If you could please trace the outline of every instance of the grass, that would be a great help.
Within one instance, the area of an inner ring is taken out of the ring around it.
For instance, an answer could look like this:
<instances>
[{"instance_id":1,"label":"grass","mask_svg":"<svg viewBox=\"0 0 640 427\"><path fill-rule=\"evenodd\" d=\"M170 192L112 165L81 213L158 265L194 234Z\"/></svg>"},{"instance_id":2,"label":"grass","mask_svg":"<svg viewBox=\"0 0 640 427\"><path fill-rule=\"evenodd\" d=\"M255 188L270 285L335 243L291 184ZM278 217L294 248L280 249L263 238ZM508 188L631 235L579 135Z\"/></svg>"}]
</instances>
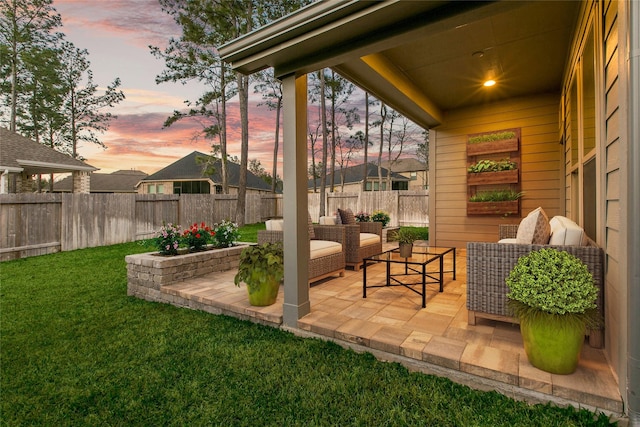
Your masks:
<instances>
[{"instance_id":1,"label":"grass","mask_svg":"<svg viewBox=\"0 0 640 427\"><path fill-rule=\"evenodd\" d=\"M260 230L264 230L266 229L264 221L263 223L248 224L244 226L239 228L240 236L240 241L245 242L257 242L257 232Z\"/></svg>"},{"instance_id":2,"label":"grass","mask_svg":"<svg viewBox=\"0 0 640 427\"><path fill-rule=\"evenodd\" d=\"M137 242L28 258L0 264L0 340L1 372L0 380L2 425L135 426L163 425L314 426L326 425L435 426L586 426L609 425L609 418L588 411L544 405L531 406L494 392L476 391L443 378L414 373L397 364L380 362L368 353L363 355L322 340L301 338L284 331L239 320L141 300L126 295L125 255L153 250Z\"/></svg>"},{"instance_id":3,"label":"grass","mask_svg":"<svg viewBox=\"0 0 640 427\"><path fill-rule=\"evenodd\" d=\"M429 240L429 227L404 226L402 226L399 230L407 229L411 230L416 236L416 240ZM392 234L388 236L389 241L397 241L397 238L395 236L396 233L392 233Z\"/></svg>"},{"instance_id":4,"label":"grass","mask_svg":"<svg viewBox=\"0 0 640 427\"><path fill-rule=\"evenodd\" d=\"M507 201L511 201L516 200L522 196L522 193L517 192L513 190L501 189L503 190L495 190L479 192L475 195L470 197L469 202L488 202Z\"/></svg>"}]
</instances>

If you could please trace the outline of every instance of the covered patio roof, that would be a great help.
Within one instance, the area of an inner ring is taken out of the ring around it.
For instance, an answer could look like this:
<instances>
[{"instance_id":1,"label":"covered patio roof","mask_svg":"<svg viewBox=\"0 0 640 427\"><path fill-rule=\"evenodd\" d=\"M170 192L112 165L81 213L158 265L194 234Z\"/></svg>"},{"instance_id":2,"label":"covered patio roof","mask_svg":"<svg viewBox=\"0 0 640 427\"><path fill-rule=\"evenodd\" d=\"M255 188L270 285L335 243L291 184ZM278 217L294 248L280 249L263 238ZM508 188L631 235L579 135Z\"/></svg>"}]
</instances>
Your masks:
<instances>
[{"instance_id":1,"label":"covered patio roof","mask_svg":"<svg viewBox=\"0 0 640 427\"><path fill-rule=\"evenodd\" d=\"M306 177L307 171L307 91L306 74L324 67L331 67L407 117L427 129L444 123L445 111L530 94L559 93L581 2L517 2L403 1L363 2L351 1L316 2L264 27L243 36L221 47L220 56L237 71L248 74L270 67L283 82L284 108L284 197L289 201L285 206L285 251L285 324L293 325L310 310L307 283L308 243L305 238L307 223ZM498 83L487 89L482 84L489 77Z\"/></svg>"},{"instance_id":2,"label":"covered patio roof","mask_svg":"<svg viewBox=\"0 0 640 427\"><path fill-rule=\"evenodd\" d=\"M426 129L443 123L443 111L529 94L559 91L581 2L568 1L544 2L525 1L521 2L397 1L380 2L336 1L314 3L291 15L233 41L219 49L223 60L231 63L235 70L248 74L273 66L277 77L305 74L329 66ZM494 87L484 88L481 83L490 78L497 82Z\"/></svg>"}]
</instances>

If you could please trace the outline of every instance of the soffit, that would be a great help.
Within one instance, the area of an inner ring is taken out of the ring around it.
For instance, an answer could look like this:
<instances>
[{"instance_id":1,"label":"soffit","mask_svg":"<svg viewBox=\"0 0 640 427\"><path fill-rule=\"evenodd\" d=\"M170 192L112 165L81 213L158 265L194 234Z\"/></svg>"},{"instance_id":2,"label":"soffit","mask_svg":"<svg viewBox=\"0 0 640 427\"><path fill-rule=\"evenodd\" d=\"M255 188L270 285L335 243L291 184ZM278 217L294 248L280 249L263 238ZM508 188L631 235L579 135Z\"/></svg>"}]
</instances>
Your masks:
<instances>
[{"instance_id":1,"label":"soffit","mask_svg":"<svg viewBox=\"0 0 640 427\"><path fill-rule=\"evenodd\" d=\"M287 39L287 18L277 22L280 33L268 35L275 30L269 26L222 48L223 59L232 62L234 68L246 73L273 66L278 76L295 73L299 75L329 66L424 127L434 127L442 122L443 111L519 96L559 91L580 3L576 1L422 2L366 2L367 8L356 10L341 9L342 14L330 19L330 8L312 5L322 11L322 24L297 20L295 28ZM498 84L488 90L480 84L491 72Z\"/></svg>"}]
</instances>

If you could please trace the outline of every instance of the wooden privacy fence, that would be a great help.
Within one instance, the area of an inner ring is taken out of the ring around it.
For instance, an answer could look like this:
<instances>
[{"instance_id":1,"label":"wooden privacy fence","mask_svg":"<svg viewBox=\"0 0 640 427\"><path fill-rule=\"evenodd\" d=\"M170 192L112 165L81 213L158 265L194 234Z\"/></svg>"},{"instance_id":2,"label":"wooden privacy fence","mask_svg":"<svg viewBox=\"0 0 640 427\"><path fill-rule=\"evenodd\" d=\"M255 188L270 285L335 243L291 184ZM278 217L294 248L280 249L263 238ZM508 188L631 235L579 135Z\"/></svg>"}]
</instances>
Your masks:
<instances>
[{"instance_id":1,"label":"wooden privacy fence","mask_svg":"<svg viewBox=\"0 0 640 427\"><path fill-rule=\"evenodd\" d=\"M326 215L334 215L338 208L344 209L349 208L355 213L365 212L371 215L375 210L382 210L390 215L390 226L403 226L407 225L418 226L429 226L428 214L429 204L428 190L421 191L392 191L349 193L328 193L326 203ZM318 221L320 209L320 198L318 193L309 195L309 211L314 221Z\"/></svg>"},{"instance_id":2,"label":"wooden privacy fence","mask_svg":"<svg viewBox=\"0 0 640 427\"><path fill-rule=\"evenodd\" d=\"M184 229L191 224L203 222L212 225L226 219L235 220L237 195L184 194L180 195L103 194L22 194L0 194L0 261L70 250L121 243L151 238L164 223L180 224ZM391 217L391 225L428 225L428 192L393 191L391 192L337 193L327 194L327 212L335 212L338 207L351 208L354 212L365 211L369 213L379 209L388 212ZM247 224L262 222L270 218L283 216L283 195L261 194L250 194L246 196L245 220ZM310 193L309 198L309 211L316 222L319 216L319 194Z\"/></svg>"},{"instance_id":3,"label":"wooden privacy fence","mask_svg":"<svg viewBox=\"0 0 640 427\"><path fill-rule=\"evenodd\" d=\"M203 222L212 225L226 219L235 221L237 195L221 195L199 194L177 195L101 194L21 194L0 194L0 261L82 248L109 245L151 238L164 223L180 224L184 228L191 224ZM281 216L281 195L272 196L246 195L245 223L257 223L274 216Z\"/></svg>"}]
</instances>

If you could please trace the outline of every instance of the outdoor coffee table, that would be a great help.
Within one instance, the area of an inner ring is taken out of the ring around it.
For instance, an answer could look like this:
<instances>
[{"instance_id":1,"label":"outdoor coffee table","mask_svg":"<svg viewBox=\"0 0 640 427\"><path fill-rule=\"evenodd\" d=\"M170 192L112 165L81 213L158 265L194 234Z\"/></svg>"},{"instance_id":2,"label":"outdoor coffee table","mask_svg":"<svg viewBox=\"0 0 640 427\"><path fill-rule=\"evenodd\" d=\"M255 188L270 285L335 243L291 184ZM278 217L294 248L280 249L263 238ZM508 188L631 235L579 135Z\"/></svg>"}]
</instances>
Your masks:
<instances>
[{"instance_id":1,"label":"outdoor coffee table","mask_svg":"<svg viewBox=\"0 0 640 427\"><path fill-rule=\"evenodd\" d=\"M380 253L363 259L363 298L366 298L367 288L402 286L422 296L422 307L426 308L426 284L439 284L439 292L443 292L444 273L453 273L453 280L456 280L456 248L425 246L418 246L414 245L411 257L407 258L401 257L397 248ZM367 283L367 263L386 263L386 283L373 285ZM453 260L453 270L444 270L444 257L448 254L452 254ZM434 267L429 271L430 266Z\"/></svg>"}]
</instances>

